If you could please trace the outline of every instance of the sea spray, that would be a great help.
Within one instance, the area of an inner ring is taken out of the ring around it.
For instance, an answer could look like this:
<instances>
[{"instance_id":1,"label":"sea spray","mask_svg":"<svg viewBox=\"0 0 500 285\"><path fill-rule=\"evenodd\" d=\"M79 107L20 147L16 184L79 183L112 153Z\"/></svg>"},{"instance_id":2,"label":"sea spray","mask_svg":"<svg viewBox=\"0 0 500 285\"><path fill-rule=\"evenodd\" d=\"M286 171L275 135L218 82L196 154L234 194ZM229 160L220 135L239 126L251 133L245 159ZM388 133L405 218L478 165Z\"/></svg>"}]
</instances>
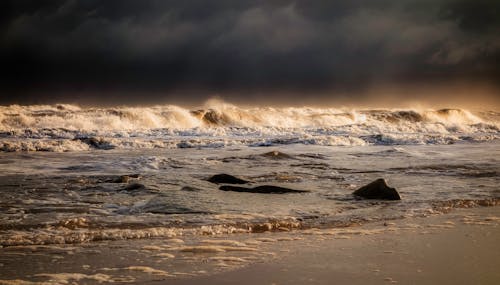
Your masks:
<instances>
[{"instance_id":1,"label":"sea spray","mask_svg":"<svg viewBox=\"0 0 500 285\"><path fill-rule=\"evenodd\" d=\"M16 105L0 107L0 151L78 151L94 149L116 149L180 148L193 147L215 148L239 145L254 146L263 146L289 144L341 145L391 144L395 145L416 144L446 144L464 141L478 142L495 140L500 137L500 114L495 112L474 113L460 109L423 110L417 109L395 110L369 110L363 109L292 107L275 108L269 107L255 107L245 108L212 99L202 108L188 109L172 105L145 107L84 108L72 105L42 105L22 106Z\"/></svg>"}]
</instances>

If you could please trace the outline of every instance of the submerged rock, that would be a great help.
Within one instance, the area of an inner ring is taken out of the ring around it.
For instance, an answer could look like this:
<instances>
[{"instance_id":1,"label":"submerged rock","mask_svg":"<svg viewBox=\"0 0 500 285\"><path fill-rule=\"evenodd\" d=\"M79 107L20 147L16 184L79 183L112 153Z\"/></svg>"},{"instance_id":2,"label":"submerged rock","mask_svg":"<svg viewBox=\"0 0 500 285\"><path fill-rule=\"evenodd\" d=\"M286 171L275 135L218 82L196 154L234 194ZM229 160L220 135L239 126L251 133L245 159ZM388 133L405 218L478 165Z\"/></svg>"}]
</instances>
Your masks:
<instances>
[{"instance_id":1,"label":"submerged rock","mask_svg":"<svg viewBox=\"0 0 500 285\"><path fill-rule=\"evenodd\" d=\"M213 176L206 180L212 183L219 184L245 184L249 182L249 181L244 180L228 174L218 174Z\"/></svg>"},{"instance_id":2,"label":"submerged rock","mask_svg":"<svg viewBox=\"0 0 500 285\"><path fill-rule=\"evenodd\" d=\"M291 159L293 158L291 155L277 151L272 151L270 152L264 153L259 156L261 156L266 158L278 160L281 159Z\"/></svg>"},{"instance_id":3,"label":"submerged rock","mask_svg":"<svg viewBox=\"0 0 500 285\"><path fill-rule=\"evenodd\" d=\"M127 183L132 179L140 179L140 174L132 174L128 175L123 175L112 178L106 181L106 182L113 183Z\"/></svg>"},{"instance_id":4,"label":"submerged rock","mask_svg":"<svg viewBox=\"0 0 500 285\"><path fill-rule=\"evenodd\" d=\"M302 190L298 190L281 187L277 186L267 185L258 186L253 188L251 188L236 186L225 185L218 188L223 191L245 192L252 193L271 194L275 194L296 193L305 193L310 191Z\"/></svg>"},{"instance_id":5,"label":"submerged rock","mask_svg":"<svg viewBox=\"0 0 500 285\"><path fill-rule=\"evenodd\" d=\"M401 200L399 193L393 188L389 187L384 179L378 179L364 186L353 192L353 195L364 198L369 199L395 200Z\"/></svg>"},{"instance_id":6,"label":"submerged rock","mask_svg":"<svg viewBox=\"0 0 500 285\"><path fill-rule=\"evenodd\" d=\"M189 186L185 186L181 188L180 191L185 191L194 192L201 191L201 189Z\"/></svg>"}]
</instances>

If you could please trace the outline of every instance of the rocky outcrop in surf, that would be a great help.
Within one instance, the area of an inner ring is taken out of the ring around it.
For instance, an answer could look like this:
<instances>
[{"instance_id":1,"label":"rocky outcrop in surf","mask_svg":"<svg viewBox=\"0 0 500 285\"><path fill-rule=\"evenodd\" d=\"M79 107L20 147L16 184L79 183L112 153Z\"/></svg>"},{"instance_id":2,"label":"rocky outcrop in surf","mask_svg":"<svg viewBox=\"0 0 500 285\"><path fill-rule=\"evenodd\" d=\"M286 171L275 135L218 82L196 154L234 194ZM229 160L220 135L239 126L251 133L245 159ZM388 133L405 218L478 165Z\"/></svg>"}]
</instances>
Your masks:
<instances>
[{"instance_id":1,"label":"rocky outcrop in surf","mask_svg":"<svg viewBox=\"0 0 500 285\"><path fill-rule=\"evenodd\" d=\"M236 186L226 185L222 185L224 186L219 187L219 190L225 191L244 192L250 193L269 194L275 194L298 193L306 193L310 191L304 190L297 190L278 186L268 185L256 186L258 187L251 188Z\"/></svg>"},{"instance_id":2,"label":"rocky outcrop in surf","mask_svg":"<svg viewBox=\"0 0 500 285\"><path fill-rule=\"evenodd\" d=\"M353 195L363 198L368 199L394 200L402 200L399 194L396 189L388 186L385 180L380 178L364 186L353 192Z\"/></svg>"},{"instance_id":3,"label":"rocky outcrop in surf","mask_svg":"<svg viewBox=\"0 0 500 285\"><path fill-rule=\"evenodd\" d=\"M249 181L244 180L228 174L216 174L218 175L214 175L207 179L207 181L208 181L215 184L245 184L249 182Z\"/></svg>"}]
</instances>

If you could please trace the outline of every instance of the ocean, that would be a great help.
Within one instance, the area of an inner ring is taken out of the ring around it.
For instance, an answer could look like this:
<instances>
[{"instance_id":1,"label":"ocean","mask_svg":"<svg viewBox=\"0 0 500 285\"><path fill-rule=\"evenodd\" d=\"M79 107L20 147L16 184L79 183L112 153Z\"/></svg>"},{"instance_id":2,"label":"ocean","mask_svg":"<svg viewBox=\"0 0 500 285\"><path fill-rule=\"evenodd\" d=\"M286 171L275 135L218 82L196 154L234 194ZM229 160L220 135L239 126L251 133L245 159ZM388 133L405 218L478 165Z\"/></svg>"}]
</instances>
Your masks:
<instances>
[{"instance_id":1,"label":"ocean","mask_svg":"<svg viewBox=\"0 0 500 285\"><path fill-rule=\"evenodd\" d=\"M212 102L202 109L188 109L176 106L86 108L72 105L3 106L0 110L0 248L1 279L42 280L54 272L78 271L89 282L121 282L150 280L145 277L130 276L120 271L126 269L160 278L211 273L208 260L221 264L250 262L263 257L265 252L255 243L264 242L270 232L287 233L281 242L300 237L310 229L346 229L360 224L384 222L412 217L423 217L450 211L454 208L497 205L500 197L500 113L493 111L469 111L461 109L390 109L241 107L221 102ZM271 185L308 192L275 194L220 191L221 185L207 181L212 176L224 172L250 182L245 187ZM381 177L401 194L401 201L364 200L353 196L352 191ZM108 263L96 266L76 257L87 255L93 250L95 255L106 254ZM110 266L109 255L123 256L133 255L136 260L148 260L132 267L121 259ZM69 264L60 271L50 267L55 261ZM159 261L151 262L152 255L140 255L142 251L154 252ZM30 256L29 266L20 270L19 264L26 263L26 255ZM195 252L203 252L203 258L191 258ZM26 254L26 250L44 252L38 255ZM234 252L224 259L224 252ZM66 279L81 280L75 275ZM250 252L256 256L239 256Z\"/></svg>"}]
</instances>

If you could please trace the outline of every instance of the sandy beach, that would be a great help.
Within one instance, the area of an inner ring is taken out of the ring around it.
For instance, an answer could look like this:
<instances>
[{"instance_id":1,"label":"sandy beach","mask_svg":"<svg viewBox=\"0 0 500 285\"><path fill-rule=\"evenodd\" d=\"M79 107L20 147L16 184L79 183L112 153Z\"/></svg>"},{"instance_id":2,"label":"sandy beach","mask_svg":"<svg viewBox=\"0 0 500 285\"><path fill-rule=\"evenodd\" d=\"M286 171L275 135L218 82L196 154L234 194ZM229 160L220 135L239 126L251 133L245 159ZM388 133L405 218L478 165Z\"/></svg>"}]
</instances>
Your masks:
<instances>
[{"instance_id":1,"label":"sandy beach","mask_svg":"<svg viewBox=\"0 0 500 285\"><path fill-rule=\"evenodd\" d=\"M447 214L430 217L388 222L383 232L372 232L374 225L362 226L358 234L338 235L319 231L300 241L291 242L279 255L277 259L267 262L251 265L241 269L208 276L175 280L170 280L164 284L324 284L497 284L500 279L500 245L498 241L500 234L500 207L486 207L488 208L460 209Z\"/></svg>"},{"instance_id":2,"label":"sandy beach","mask_svg":"<svg viewBox=\"0 0 500 285\"><path fill-rule=\"evenodd\" d=\"M212 237L208 240L197 241L188 246L188 241L166 239L132 240L83 246L86 250L77 250L73 247L7 247L0 250L1 265L0 284L163 284L380 284L496 284L500 278L500 246L498 242L500 235L500 206L463 209L456 209L449 213L423 217L372 223L344 228L328 229L311 229L288 232L273 232L261 234L237 234ZM172 244L177 244L177 250L172 252Z\"/></svg>"}]
</instances>

